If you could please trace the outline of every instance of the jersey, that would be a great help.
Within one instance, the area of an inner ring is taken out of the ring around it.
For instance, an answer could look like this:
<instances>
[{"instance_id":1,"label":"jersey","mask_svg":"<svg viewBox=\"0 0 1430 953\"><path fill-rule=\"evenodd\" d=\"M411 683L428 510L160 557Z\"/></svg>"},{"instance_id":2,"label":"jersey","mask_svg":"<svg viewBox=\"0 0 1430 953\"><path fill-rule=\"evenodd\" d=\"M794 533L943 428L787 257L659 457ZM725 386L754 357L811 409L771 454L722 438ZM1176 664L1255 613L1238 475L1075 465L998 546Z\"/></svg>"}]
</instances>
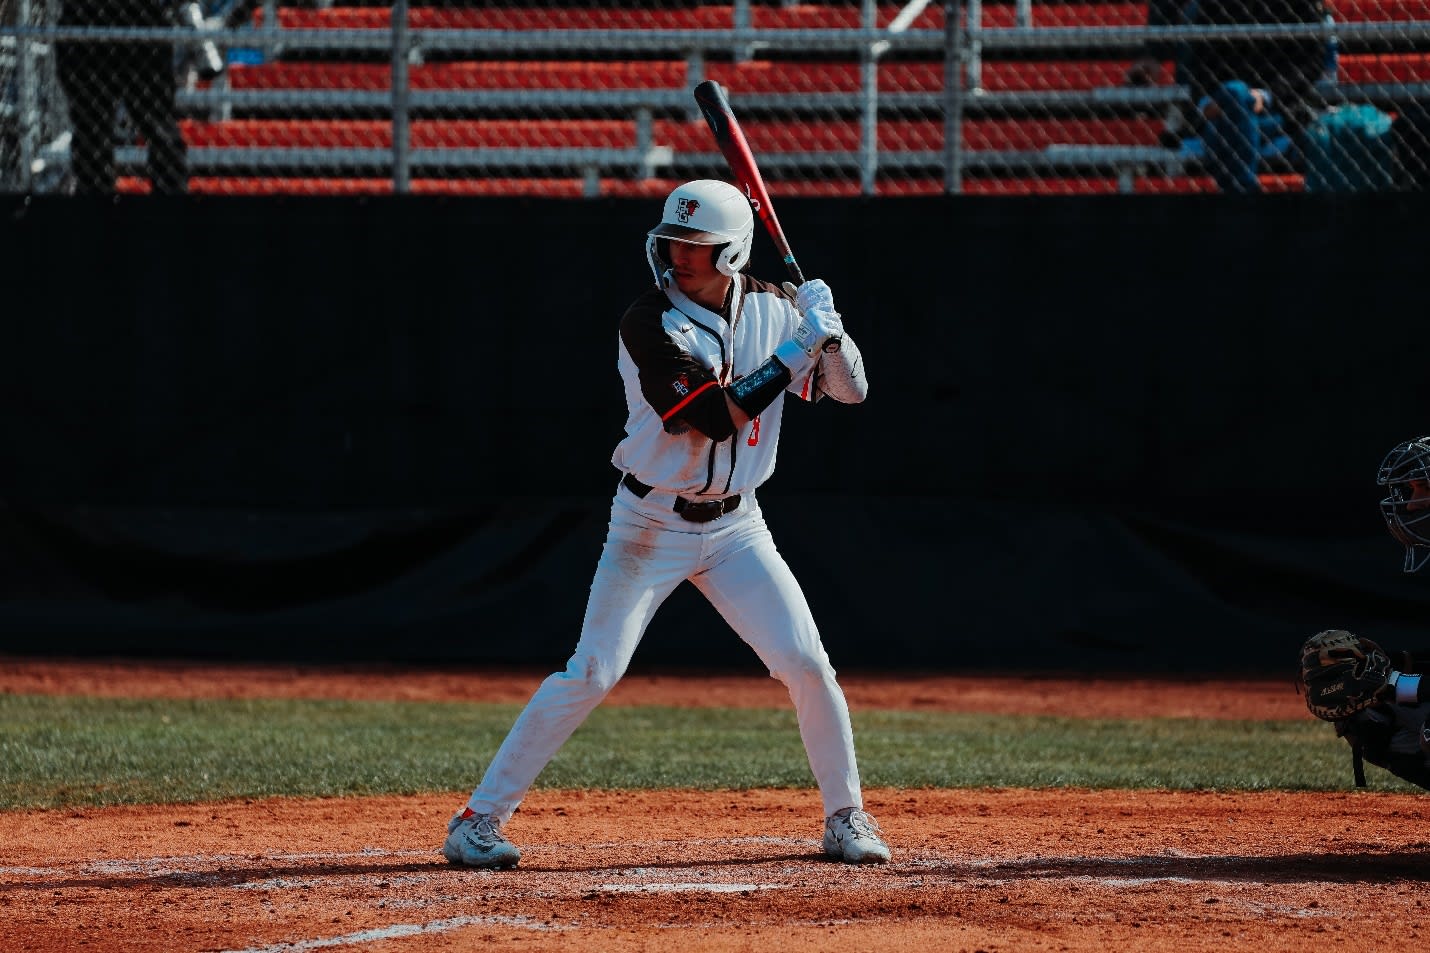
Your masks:
<instances>
[{"instance_id":1,"label":"jersey","mask_svg":"<svg viewBox=\"0 0 1430 953\"><path fill-rule=\"evenodd\" d=\"M685 296L667 274L664 289L653 289L634 301L621 320L618 360L628 411L624 437L613 451L612 465L646 484L693 498L715 498L751 492L768 479L774 470L785 396L791 393L804 400L814 399L813 374L794 380L760 414L733 433L716 439L708 434L719 433L718 417L729 427L722 388L765 363L779 344L791 337L801 316L790 298L776 286L742 273L733 282L726 316L708 310Z\"/></svg>"}]
</instances>

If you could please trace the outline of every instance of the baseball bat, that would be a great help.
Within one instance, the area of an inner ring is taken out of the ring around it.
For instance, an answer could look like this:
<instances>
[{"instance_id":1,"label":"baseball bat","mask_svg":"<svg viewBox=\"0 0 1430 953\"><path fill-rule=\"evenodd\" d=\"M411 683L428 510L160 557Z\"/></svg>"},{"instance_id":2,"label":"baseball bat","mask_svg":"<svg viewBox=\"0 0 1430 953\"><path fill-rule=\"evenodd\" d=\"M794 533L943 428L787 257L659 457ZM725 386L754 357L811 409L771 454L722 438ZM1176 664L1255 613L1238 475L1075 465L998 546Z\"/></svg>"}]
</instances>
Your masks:
<instances>
[{"instance_id":1,"label":"baseball bat","mask_svg":"<svg viewBox=\"0 0 1430 953\"><path fill-rule=\"evenodd\" d=\"M774 243L795 285L802 285L805 279L777 217L754 157L723 88L714 80L704 80L693 89L694 97L739 188L744 191L752 206Z\"/></svg>"}]
</instances>

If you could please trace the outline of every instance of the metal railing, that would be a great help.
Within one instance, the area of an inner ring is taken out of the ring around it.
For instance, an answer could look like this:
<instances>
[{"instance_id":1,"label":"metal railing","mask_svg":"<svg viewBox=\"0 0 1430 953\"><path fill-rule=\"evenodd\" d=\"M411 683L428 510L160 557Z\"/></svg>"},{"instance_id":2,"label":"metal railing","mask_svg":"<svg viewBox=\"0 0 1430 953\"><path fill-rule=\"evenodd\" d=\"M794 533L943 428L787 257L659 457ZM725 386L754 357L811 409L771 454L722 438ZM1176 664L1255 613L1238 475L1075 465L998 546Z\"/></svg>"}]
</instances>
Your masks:
<instances>
[{"instance_id":1,"label":"metal railing","mask_svg":"<svg viewBox=\"0 0 1430 953\"><path fill-rule=\"evenodd\" d=\"M689 89L706 77L711 60L805 54L811 49L859 64L861 80L857 91L730 92L737 109L752 114L854 117L860 142L847 148L783 149L760 155L761 166L777 174L836 175L857 180L859 193L875 194L882 176L936 176L946 192L962 192L968 175L1112 174L1125 192L1139 175L1182 176L1197 163L1179 148L1146 144L1051 142L1025 148L972 148L968 129L978 117L1121 112L1148 118L1189 102L1188 90L1178 86L989 90L980 85L987 62L1025 52L1063 52L1070 57L1111 55L1155 41L1234 41L1250 37L1330 39L1332 32L1344 48L1394 37L1399 44L1430 51L1430 21L1194 27L1034 27L1028 0L1019 0L1015 27L982 28L980 2L944 4L944 28L758 29L748 26L703 30L497 30L408 28L405 3L393 7L394 29L282 29L271 5L262 26L241 28L73 27L35 23L30 0L16 0L21 11L14 24L0 24L0 81L10 79L0 114L11 146L0 171L0 190L27 192L53 188L52 166L63 147L45 126L42 102L56 98L42 66L59 43L100 40L122 44L214 42L222 48L252 50L264 63L280 63L297 51L381 59L389 65L390 85L384 89L236 88L227 72L208 85L188 82L176 92L179 113L220 124L248 114L305 117L368 116L387 121L390 141L381 145L332 147L208 145L188 148L190 175L334 174L385 177L397 193L410 190L413 178L504 173L575 174L597 195L602 177L675 178L717 173L723 163L715 148L680 152L655 140L657 117L699 118ZM636 58L675 54L687 64L681 88L605 89L413 89L409 70L430 58L487 60L579 55L592 52ZM635 140L625 147L436 147L413 144L412 123L423 118L514 114L607 115L633 121ZM1364 102L1389 107L1430 97L1426 82L1346 84L1327 82L1319 88L1328 103ZM941 91L880 89L878 64L912 56L944 63ZM881 122L908 114L942 121L943 139L890 150L879 143ZM130 142L115 151L121 171L141 170L147 155L145 146ZM874 24L873 5L864 3L864 22Z\"/></svg>"}]
</instances>

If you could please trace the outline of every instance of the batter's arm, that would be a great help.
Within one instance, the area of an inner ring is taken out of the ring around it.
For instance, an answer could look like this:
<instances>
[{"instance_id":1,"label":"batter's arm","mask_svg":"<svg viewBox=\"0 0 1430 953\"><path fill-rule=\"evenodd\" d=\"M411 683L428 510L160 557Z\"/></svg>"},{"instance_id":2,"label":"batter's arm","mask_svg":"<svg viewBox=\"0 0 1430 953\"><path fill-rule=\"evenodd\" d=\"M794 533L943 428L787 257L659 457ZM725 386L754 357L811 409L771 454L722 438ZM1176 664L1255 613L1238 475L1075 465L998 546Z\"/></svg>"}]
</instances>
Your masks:
<instances>
[{"instance_id":1,"label":"batter's arm","mask_svg":"<svg viewBox=\"0 0 1430 953\"><path fill-rule=\"evenodd\" d=\"M636 366L642 396L661 419L668 433L679 434L692 427L716 442L734 435L739 425L731 417L729 397L712 372L687 351L677 345L665 329L663 316L670 303L662 292L654 291L640 299L623 316L620 327L621 340Z\"/></svg>"},{"instance_id":2,"label":"batter's arm","mask_svg":"<svg viewBox=\"0 0 1430 953\"><path fill-rule=\"evenodd\" d=\"M825 352L838 349L843 335L842 321L837 313L811 310L800 316L791 338L778 345L771 356L751 372L728 386L729 397L747 419L757 416L794 382L802 381L801 387L808 389L808 380Z\"/></svg>"},{"instance_id":3,"label":"batter's arm","mask_svg":"<svg viewBox=\"0 0 1430 953\"><path fill-rule=\"evenodd\" d=\"M784 282L780 289L781 296L802 316L811 311L833 312L838 323L838 338L829 340L821 350L811 380L799 389L801 398L813 402L827 395L842 403L860 403L867 397L868 385L860 351L843 327L842 318L834 308L832 292L826 283L818 279L812 279L797 288L792 282Z\"/></svg>"},{"instance_id":4,"label":"batter's arm","mask_svg":"<svg viewBox=\"0 0 1430 953\"><path fill-rule=\"evenodd\" d=\"M851 404L861 403L868 395L868 385L862 355L854 341L846 331L839 350L822 354L815 371L814 380L815 388L814 399L827 395L840 403Z\"/></svg>"},{"instance_id":5,"label":"batter's arm","mask_svg":"<svg viewBox=\"0 0 1430 953\"><path fill-rule=\"evenodd\" d=\"M724 392L728 412L731 418L734 430L738 431L754 418L745 412L734 400L727 387Z\"/></svg>"}]
</instances>

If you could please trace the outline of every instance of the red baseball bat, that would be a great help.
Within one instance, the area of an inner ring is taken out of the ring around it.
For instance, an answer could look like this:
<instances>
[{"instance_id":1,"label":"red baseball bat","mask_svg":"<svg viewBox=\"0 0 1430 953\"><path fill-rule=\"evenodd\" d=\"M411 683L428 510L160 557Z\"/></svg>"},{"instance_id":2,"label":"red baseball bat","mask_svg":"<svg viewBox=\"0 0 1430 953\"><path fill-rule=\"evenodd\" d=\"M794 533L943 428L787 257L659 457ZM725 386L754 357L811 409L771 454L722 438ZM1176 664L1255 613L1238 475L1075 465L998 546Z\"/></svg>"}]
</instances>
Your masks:
<instances>
[{"instance_id":1,"label":"red baseball bat","mask_svg":"<svg viewBox=\"0 0 1430 953\"><path fill-rule=\"evenodd\" d=\"M743 190L773 241L795 284L802 285L805 279L777 217L753 155L723 88L716 81L704 80L693 89L694 97L739 188Z\"/></svg>"}]
</instances>

